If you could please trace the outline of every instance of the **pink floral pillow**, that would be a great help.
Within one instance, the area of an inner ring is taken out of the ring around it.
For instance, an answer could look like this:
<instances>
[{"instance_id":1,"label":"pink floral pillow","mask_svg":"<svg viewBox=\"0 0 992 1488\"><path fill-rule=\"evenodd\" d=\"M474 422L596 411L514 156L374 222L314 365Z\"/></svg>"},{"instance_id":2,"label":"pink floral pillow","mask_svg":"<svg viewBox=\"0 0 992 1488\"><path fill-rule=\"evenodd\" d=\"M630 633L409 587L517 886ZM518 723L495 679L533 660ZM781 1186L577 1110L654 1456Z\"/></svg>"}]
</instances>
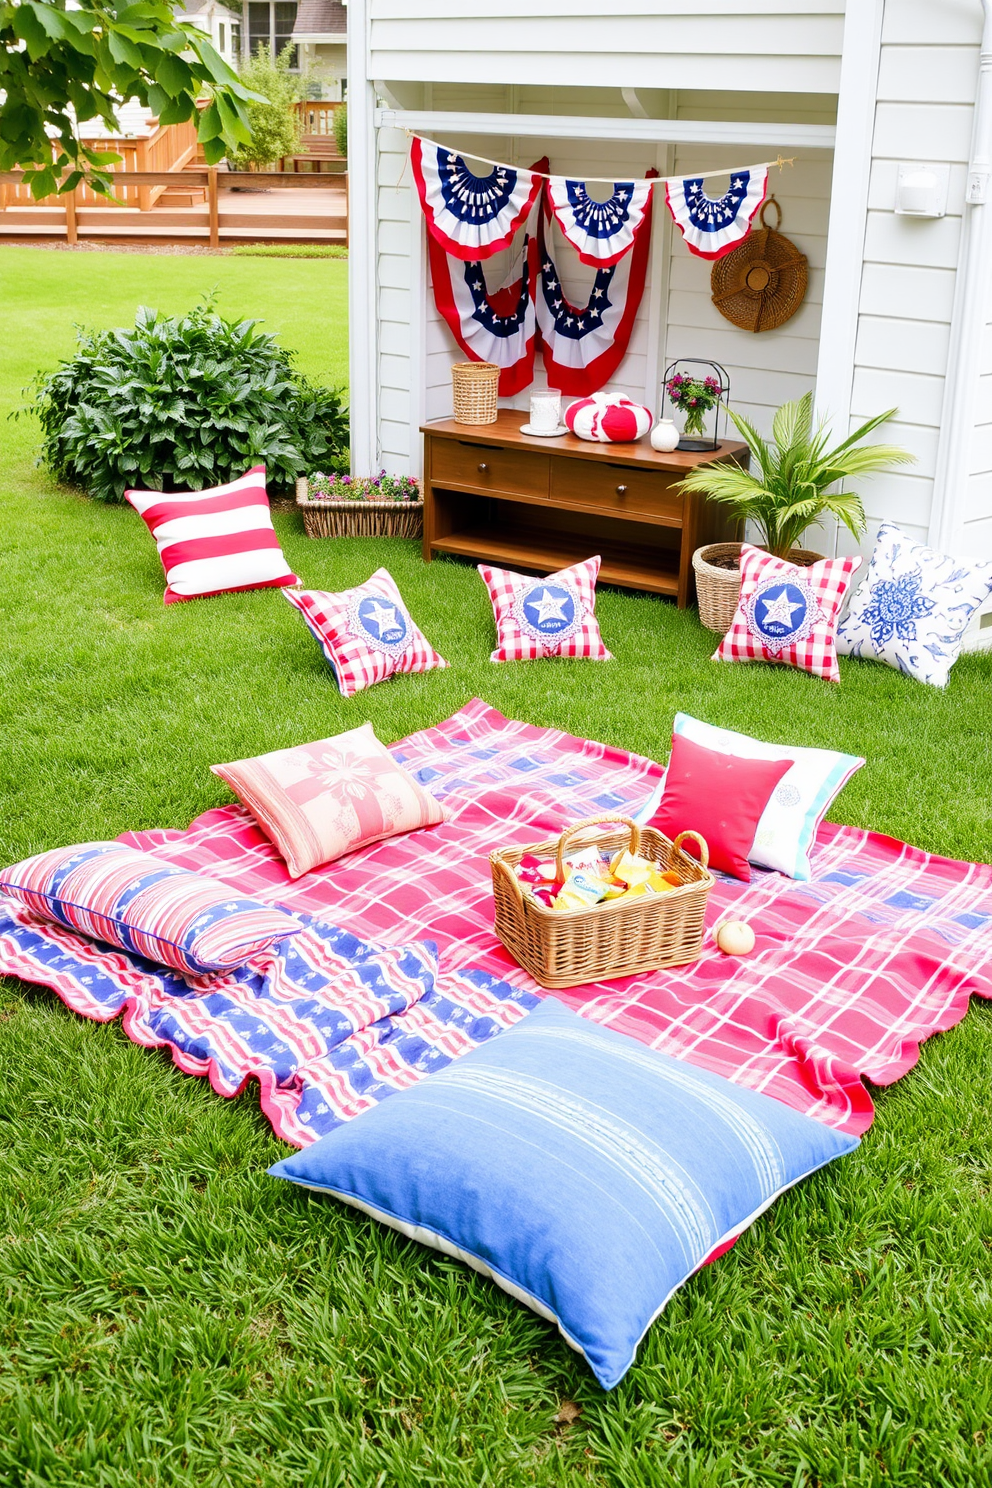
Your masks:
<instances>
[{"instance_id":1,"label":"pink floral pillow","mask_svg":"<svg viewBox=\"0 0 992 1488\"><path fill-rule=\"evenodd\" d=\"M808 567L793 564L745 543L741 555L741 591L735 618L712 659L726 661L768 661L792 666L829 681L840 682L836 648L837 621L854 574L862 561L861 556L819 561Z\"/></svg>"},{"instance_id":2,"label":"pink floral pillow","mask_svg":"<svg viewBox=\"0 0 992 1488\"><path fill-rule=\"evenodd\" d=\"M491 663L557 656L601 660L612 659L602 640L595 614L596 583L601 561L598 555L544 578L535 578L481 564L478 570L488 590L497 626L497 648L490 656Z\"/></svg>"},{"instance_id":3,"label":"pink floral pillow","mask_svg":"<svg viewBox=\"0 0 992 1488\"><path fill-rule=\"evenodd\" d=\"M224 780L277 848L293 878L366 845L445 820L445 810L393 758L375 736L371 722L323 741L275 751L253 759L210 767Z\"/></svg>"},{"instance_id":4,"label":"pink floral pillow","mask_svg":"<svg viewBox=\"0 0 992 1488\"><path fill-rule=\"evenodd\" d=\"M312 590L282 590L287 600L298 609L332 669L342 695L349 697L397 673L420 672L449 665L433 648L410 617L394 581L386 568L379 568L365 584L337 593Z\"/></svg>"}]
</instances>

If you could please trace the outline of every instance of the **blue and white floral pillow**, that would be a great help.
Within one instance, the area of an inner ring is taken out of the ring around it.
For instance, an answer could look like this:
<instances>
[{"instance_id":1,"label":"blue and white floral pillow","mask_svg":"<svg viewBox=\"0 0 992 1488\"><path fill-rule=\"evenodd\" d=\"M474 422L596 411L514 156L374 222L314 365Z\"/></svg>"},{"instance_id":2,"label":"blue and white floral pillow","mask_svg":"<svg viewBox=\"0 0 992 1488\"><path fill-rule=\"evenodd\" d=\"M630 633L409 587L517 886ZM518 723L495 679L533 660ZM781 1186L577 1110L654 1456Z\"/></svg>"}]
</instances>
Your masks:
<instances>
[{"instance_id":1,"label":"blue and white floral pillow","mask_svg":"<svg viewBox=\"0 0 992 1488\"><path fill-rule=\"evenodd\" d=\"M837 653L878 660L936 687L946 687L950 670L960 651L963 634L971 619L992 592L992 562L975 563L942 554L912 540L894 524L885 523L880 527L868 571L853 597L850 608L837 630Z\"/></svg>"}]
</instances>

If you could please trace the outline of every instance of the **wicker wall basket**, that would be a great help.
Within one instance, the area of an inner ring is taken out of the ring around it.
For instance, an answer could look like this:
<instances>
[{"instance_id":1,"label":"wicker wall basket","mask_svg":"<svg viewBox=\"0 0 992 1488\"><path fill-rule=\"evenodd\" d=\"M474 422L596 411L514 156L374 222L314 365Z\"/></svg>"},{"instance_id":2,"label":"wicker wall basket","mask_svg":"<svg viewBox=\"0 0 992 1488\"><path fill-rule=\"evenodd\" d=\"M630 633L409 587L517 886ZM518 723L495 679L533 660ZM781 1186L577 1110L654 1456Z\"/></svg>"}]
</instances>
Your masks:
<instances>
[{"instance_id":1,"label":"wicker wall basket","mask_svg":"<svg viewBox=\"0 0 992 1488\"><path fill-rule=\"evenodd\" d=\"M697 833L684 832L673 842L652 827L640 828L628 817L609 815L581 820L554 839L531 846L497 850L490 855L497 935L511 955L543 988L560 989L692 962L700 956L707 896L714 881L707 869L708 849ZM559 911L548 908L523 890L513 870L527 852L546 858L555 853L559 877L564 878L563 857L570 840L605 821L620 825L596 839L596 845L614 853L626 847L678 873L682 886L670 892L609 901L589 909ZM681 843L689 836L699 844L701 862L681 850Z\"/></svg>"},{"instance_id":2,"label":"wicker wall basket","mask_svg":"<svg viewBox=\"0 0 992 1488\"><path fill-rule=\"evenodd\" d=\"M453 395L453 417L456 422L471 425L484 425L496 422L498 411L498 388L500 369L498 364L471 361L454 363L451 367Z\"/></svg>"},{"instance_id":3,"label":"wicker wall basket","mask_svg":"<svg viewBox=\"0 0 992 1488\"><path fill-rule=\"evenodd\" d=\"M308 498L308 480L301 478L296 481L296 501L302 512L306 534L309 538L368 536L419 538L423 535L423 500L404 502L379 502L359 500L341 501Z\"/></svg>"},{"instance_id":4,"label":"wicker wall basket","mask_svg":"<svg viewBox=\"0 0 992 1488\"><path fill-rule=\"evenodd\" d=\"M694 551L692 561L695 577L700 620L704 627L724 636L732 624L740 594L740 558L742 542L729 542L706 545ZM792 549L789 555L789 561L801 566L808 566L823 559L823 555L810 550Z\"/></svg>"}]
</instances>

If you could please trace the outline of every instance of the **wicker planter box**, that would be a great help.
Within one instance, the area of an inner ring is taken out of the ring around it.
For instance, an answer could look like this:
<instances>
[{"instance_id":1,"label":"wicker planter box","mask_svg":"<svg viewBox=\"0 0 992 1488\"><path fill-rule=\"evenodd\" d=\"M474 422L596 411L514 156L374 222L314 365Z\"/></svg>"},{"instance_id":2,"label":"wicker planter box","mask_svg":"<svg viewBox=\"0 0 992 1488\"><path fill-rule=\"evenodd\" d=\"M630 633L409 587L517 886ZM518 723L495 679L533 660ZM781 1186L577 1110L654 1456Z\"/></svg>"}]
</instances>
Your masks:
<instances>
[{"instance_id":1,"label":"wicker planter box","mask_svg":"<svg viewBox=\"0 0 992 1488\"><path fill-rule=\"evenodd\" d=\"M724 636L733 621L740 593L740 558L742 542L707 544L695 550L692 560L695 576L700 619L703 627ZM823 559L823 555L810 550L792 549L788 560L800 566L809 566Z\"/></svg>"},{"instance_id":2,"label":"wicker planter box","mask_svg":"<svg viewBox=\"0 0 992 1488\"><path fill-rule=\"evenodd\" d=\"M683 832L674 842L652 827L639 828L630 818L607 815L578 822L554 839L530 846L501 849L490 854L496 933L510 954L542 987L560 989L691 962L700 956L707 898L714 881L706 867L708 856L705 842L693 832ZM620 899L587 909L559 911L548 908L523 890L513 870L527 852L543 858L557 855L559 877L564 877L562 862L568 839L602 822L615 822L620 825L596 840L596 845L613 853L627 847L677 872L682 886L670 892ZM701 863L680 849L684 837L693 837L700 846Z\"/></svg>"},{"instance_id":3,"label":"wicker planter box","mask_svg":"<svg viewBox=\"0 0 992 1488\"><path fill-rule=\"evenodd\" d=\"M296 501L303 515L305 531L309 538L367 536L382 536L420 539L423 533L423 500L396 502L385 501L309 499L307 479L299 478L296 483Z\"/></svg>"}]
</instances>

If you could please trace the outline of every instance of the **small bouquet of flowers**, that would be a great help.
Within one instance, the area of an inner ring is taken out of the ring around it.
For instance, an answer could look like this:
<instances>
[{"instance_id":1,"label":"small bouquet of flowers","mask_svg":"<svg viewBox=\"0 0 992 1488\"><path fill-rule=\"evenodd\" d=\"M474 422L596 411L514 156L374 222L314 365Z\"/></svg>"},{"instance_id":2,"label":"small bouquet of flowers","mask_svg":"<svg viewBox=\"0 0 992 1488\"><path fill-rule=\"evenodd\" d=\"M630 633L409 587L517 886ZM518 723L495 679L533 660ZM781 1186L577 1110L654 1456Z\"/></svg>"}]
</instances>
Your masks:
<instances>
[{"instance_id":1,"label":"small bouquet of flowers","mask_svg":"<svg viewBox=\"0 0 992 1488\"><path fill-rule=\"evenodd\" d=\"M685 413L684 434L690 437L703 436L705 415L716 406L723 392L719 379L711 376L700 379L676 372L665 385L670 402Z\"/></svg>"},{"instance_id":2,"label":"small bouquet of flowers","mask_svg":"<svg viewBox=\"0 0 992 1488\"><path fill-rule=\"evenodd\" d=\"M347 474L315 472L308 479L308 499L324 501L385 502L394 503L420 501L419 481L411 476L390 476L383 468L378 476L370 478L353 477Z\"/></svg>"}]
</instances>

